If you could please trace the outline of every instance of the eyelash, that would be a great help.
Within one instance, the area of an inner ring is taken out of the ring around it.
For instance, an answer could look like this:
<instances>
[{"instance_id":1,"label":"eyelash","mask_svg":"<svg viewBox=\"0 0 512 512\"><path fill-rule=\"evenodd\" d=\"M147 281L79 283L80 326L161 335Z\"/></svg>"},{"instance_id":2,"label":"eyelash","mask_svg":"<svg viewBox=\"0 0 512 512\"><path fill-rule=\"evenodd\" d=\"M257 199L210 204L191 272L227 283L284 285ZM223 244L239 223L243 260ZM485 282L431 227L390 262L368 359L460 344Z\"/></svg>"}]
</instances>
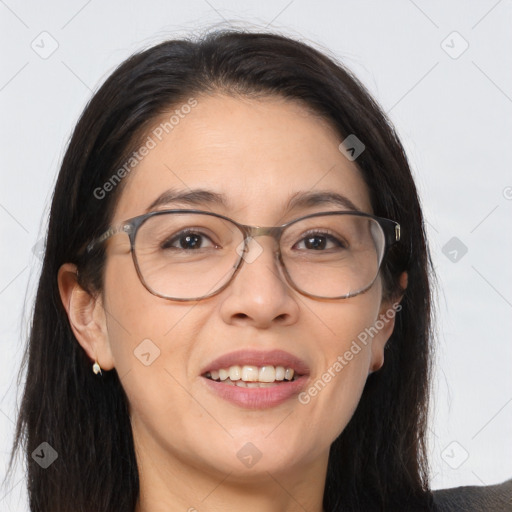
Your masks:
<instances>
[{"instance_id":1,"label":"eyelash","mask_svg":"<svg viewBox=\"0 0 512 512\"><path fill-rule=\"evenodd\" d=\"M198 229L190 228L185 229L187 230L183 230L177 233L172 235L164 240L159 246L163 249L169 249L173 248L178 249L170 245L174 242L179 241L183 237L189 235L196 235L206 239L210 240L213 245L216 246L218 245L206 234L202 232Z\"/></svg>"},{"instance_id":2,"label":"eyelash","mask_svg":"<svg viewBox=\"0 0 512 512\"><path fill-rule=\"evenodd\" d=\"M309 237L319 236L324 237L329 240L335 243L338 247L343 248L347 248L348 244L342 240L339 239L337 235L327 230L322 231L318 230L311 230L301 235L299 242L302 242Z\"/></svg>"}]
</instances>

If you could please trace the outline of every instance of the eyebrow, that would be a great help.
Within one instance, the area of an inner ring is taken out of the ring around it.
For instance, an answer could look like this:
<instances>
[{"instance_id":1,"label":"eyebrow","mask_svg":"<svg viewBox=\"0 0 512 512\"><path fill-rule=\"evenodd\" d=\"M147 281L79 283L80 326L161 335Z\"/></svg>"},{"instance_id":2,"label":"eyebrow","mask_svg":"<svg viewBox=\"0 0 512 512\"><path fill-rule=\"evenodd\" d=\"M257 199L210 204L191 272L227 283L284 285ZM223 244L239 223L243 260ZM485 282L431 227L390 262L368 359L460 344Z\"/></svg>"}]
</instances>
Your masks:
<instances>
[{"instance_id":1,"label":"eyebrow","mask_svg":"<svg viewBox=\"0 0 512 512\"><path fill-rule=\"evenodd\" d=\"M146 210L148 213L159 206L174 203L178 203L190 206L200 206L206 204L227 207L229 203L223 194L204 189L190 189L187 191L182 191L173 189L169 189L164 192L153 201Z\"/></svg>"},{"instance_id":2,"label":"eyebrow","mask_svg":"<svg viewBox=\"0 0 512 512\"><path fill-rule=\"evenodd\" d=\"M301 208L307 208L326 205L327 206L332 205L340 207L346 210L360 211L352 201L342 194L330 191L318 191L316 192L298 192L292 196L288 202L287 207L289 210Z\"/></svg>"},{"instance_id":3,"label":"eyebrow","mask_svg":"<svg viewBox=\"0 0 512 512\"><path fill-rule=\"evenodd\" d=\"M193 207L205 205L228 207L229 203L224 194L205 189L190 189L186 191L173 189L169 189L164 192L153 201L148 207L146 212L149 212L158 207L172 203L177 203ZM321 206L335 206L340 207L344 210L360 211L352 201L342 194L330 191L313 191L309 192L298 192L292 195L288 201L285 208L286 211Z\"/></svg>"}]
</instances>

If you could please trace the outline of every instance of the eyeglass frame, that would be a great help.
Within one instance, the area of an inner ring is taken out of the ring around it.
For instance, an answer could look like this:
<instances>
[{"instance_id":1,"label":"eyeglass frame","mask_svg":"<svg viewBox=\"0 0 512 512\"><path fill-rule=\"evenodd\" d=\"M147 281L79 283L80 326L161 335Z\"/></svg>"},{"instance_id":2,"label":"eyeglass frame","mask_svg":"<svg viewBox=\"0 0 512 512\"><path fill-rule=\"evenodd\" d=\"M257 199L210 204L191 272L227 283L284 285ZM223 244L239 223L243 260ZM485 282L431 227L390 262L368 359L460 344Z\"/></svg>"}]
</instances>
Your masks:
<instances>
[{"instance_id":1,"label":"eyeglass frame","mask_svg":"<svg viewBox=\"0 0 512 512\"><path fill-rule=\"evenodd\" d=\"M228 217L218 213L194 209L167 209L153 211L131 218L110 227L104 232L89 243L86 248L87 255L93 251L96 246L104 242L113 236L120 233L126 233L130 241L130 250L135 268L140 281L151 294L164 299L179 302L187 302L203 300L215 296L229 286L241 268L244 256L248 251L248 244L252 238L260 236L272 236L277 243L277 257L288 285L299 293L312 299L335 300L350 298L365 292L373 285L379 273L383 261L390 247L401 240L401 228L398 222L382 217L355 210L342 210L312 213L292 220L279 226L252 226L239 223ZM204 296L192 298L173 298L158 293L150 288L141 273L135 251L135 239L139 229L150 217L167 214L201 214L220 218L234 225L244 236L243 240L244 246L231 276L226 283L214 292ZM306 219L321 216L338 215L342 214L363 217L375 220L380 226L384 235L384 246L381 260L375 277L371 283L363 289L355 293L333 298L313 295L298 288L291 278L283 260L280 241L283 231L289 226Z\"/></svg>"}]
</instances>

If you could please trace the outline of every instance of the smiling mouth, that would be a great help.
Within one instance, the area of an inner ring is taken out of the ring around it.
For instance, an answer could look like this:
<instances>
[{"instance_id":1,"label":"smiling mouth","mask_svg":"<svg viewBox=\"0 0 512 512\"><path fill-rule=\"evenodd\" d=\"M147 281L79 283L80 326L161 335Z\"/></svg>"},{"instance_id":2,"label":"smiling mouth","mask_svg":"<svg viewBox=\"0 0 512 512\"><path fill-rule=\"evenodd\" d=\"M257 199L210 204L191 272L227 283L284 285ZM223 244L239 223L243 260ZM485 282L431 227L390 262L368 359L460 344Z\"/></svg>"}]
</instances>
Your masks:
<instances>
[{"instance_id":1,"label":"smiling mouth","mask_svg":"<svg viewBox=\"0 0 512 512\"><path fill-rule=\"evenodd\" d=\"M228 385L250 388L255 388L270 387L283 384L294 381L300 377L292 368L286 368L282 366L270 366L272 365L261 366L247 365L243 366L235 365L228 368L209 371L202 375L205 378Z\"/></svg>"}]
</instances>

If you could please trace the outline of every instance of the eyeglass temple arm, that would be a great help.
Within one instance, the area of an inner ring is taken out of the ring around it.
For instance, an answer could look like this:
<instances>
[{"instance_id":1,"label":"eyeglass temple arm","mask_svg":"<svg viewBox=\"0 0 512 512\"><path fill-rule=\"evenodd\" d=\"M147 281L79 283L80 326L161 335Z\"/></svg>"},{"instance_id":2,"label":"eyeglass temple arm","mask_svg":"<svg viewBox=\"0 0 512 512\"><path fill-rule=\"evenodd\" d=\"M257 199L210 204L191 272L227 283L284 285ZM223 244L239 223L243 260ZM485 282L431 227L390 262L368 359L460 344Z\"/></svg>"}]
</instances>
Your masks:
<instances>
[{"instance_id":1,"label":"eyeglass temple arm","mask_svg":"<svg viewBox=\"0 0 512 512\"><path fill-rule=\"evenodd\" d=\"M399 223L388 219L384 219L385 221L385 230L387 241L388 247L400 241L401 237L401 227Z\"/></svg>"},{"instance_id":2,"label":"eyeglass temple arm","mask_svg":"<svg viewBox=\"0 0 512 512\"><path fill-rule=\"evenodd\" d=\"M86 249L87 253L91 252L96 246L115 235L122 232L130 233L132 226L129 224L124 223L117 226L112 226L106 230L103 234L89 243Z\"/></svg>"}]
</instances>

